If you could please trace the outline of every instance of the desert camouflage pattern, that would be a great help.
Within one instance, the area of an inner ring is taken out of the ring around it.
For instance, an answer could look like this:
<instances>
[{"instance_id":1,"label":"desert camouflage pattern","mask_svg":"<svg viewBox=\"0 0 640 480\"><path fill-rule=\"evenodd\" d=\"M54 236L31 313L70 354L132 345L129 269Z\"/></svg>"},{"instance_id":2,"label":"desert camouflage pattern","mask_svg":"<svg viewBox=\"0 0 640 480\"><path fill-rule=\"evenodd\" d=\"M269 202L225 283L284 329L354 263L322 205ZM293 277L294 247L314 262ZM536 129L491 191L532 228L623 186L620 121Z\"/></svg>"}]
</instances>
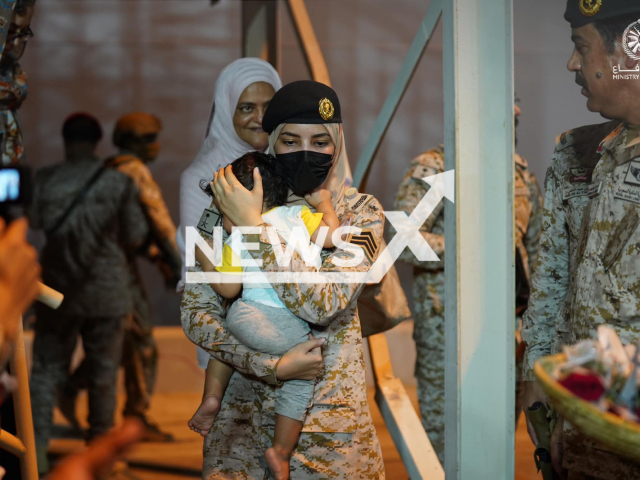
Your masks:
<instances>
[{"instance_id":1,"label":"desert camouflage pattern","mask_svg":"<svg viewBox=\"0 0 640 480\"><path fill-rule=\"evenodd\" d=\"M125 373L125 388L127 392L127 399L124 411L125 415L134 415L143 416L149 408L157 374L158 358L158 349L152 333L154 323L151 308L146 290L143 285L135 257L129 259L130 268L131 288L130 292L134 301L134 310L126 327L122 363ZM143 161L132 155L122 154L107 160L105 164L131 177L138 189L140 202L147 217L152 241L145 253L147 258L158 266L166 281L174 286L181 273L181 263L175 239L177 229L171 218L160 189L148 168Z\"/></svg>"},{"instance_id":2,"label":"desert camouflage pattern","mask_svg":"<svg viewBox=\"0 0 640 480\"><path fill-rule=\"evenodd\" d=\"M614 121L602 124L583 127L566 132L557 138L552 161L546 175L542 230L536 268L531 279L531 290L528 308L523 317L522 337L527 344L524 363L524 381L534 381L533 366L537 358L561 351L562 345L570 342L569 333L564 304L572 278L571 273L575 271L578 262L577 247L580 234L583 212L589 201L588 188L592 186L591 174L600 157L597 151L599 142L618 126Z\"/></svg>"},{"instance_id":3,"label":"desert camouflage pattern","mask_svg":"<svg viewBox=\"0 0 640 480\"><path fill-rule=\"evenodd\" d=\"M290 311L310 323L314 336L327 338L323 349L324 371L316 380L314 401L305 420L300 439L291 462L291 477L298 479L340 478L385 479L385 474L380 447L367 402L362 337L356 302L364 285L343 283L309 284L273 284L279 296ZM221 409L211 432L205 440L203 478L264 479L268 474L263 452L271 445L275 418L276 366L280 358L249 350L227 332L224 321L225 306L208 284L186 283L182 302L181 315L184 331L191 340L219 359L233 365L236 369L225 395ZM370 229L377 244L382 240L384 221L382 208L371 195L366 201L352 208L347 204L341 222L350 221L351 225ZM260 250L252 252L255 258L263 261L265 272L312 271L295 252L290 266L282 267L277 265L273 248L264 232L260 235L248 235L247 242L259 242ZM324 250L321 271L345 271L333 263L334 258L348 258L349 254L340 250ZM355 272L368 270L377 255L370 260L367 255L361 265L347 269ZM201 271L198 265L188 269L189 273Z\"/></svg>"},{"instance_id":4,"label":"desert camouflage pattern","mask_svg":"<svg viewBox=\"0 0 640 480\"><path fill-rule=\"evenodd\" d=\"M107 160L107 165L116 169L121 172L126 174L133 179L140 192L140 200L150 220L151 227L153 228L154 238L164 239L168 240L177 252L177 247L175 238L177 229L171 218L160 188L153 178L151 173L143 161L133 155L122 154Z\"/></svg>"},{"instance_id":5,"label":"desert camouflage pattern","mask_svg":"<svg viewBox=\"0 0 640 480\"><path fill-rule=\"evenodd\" d=\"M444 285L445 281L444 266L444 202L441 202L421 228L421 234L441 260L437 262L419 262L407 247L399 259L414 266L413 292L415 315L414 332L413 336L416 343L417 355L415 372L418 382L418 395L423 425L440 460L444 463L444 350L445 346L444 325ZM515 240L528 273L531 269L537 255L537 245L541 228L541 200L536 178L528 169L526 161L517 154L515 158ZM430 187L422 178L444 172L444 152L441 147L426 152L413 159L396 195L396 209L411 213Z\"/></svg>"},{"instance_id":6,"label":"desert camouflage pattern","mask_svg":"<svg viewBox=\"0 0 640 480\"><path fill-rule=\"evenodd\" d=\"M640 140L637 129L611 122L598 126L584 127L562 135L557 142L555 156L547 175L543 232L541 240L539 262L533 278L531 303L525 317L524 339L529 345L526 361L527 378L532 380L531 370L534 361L541 356L558 352L561 346L589 338L595 338L598 325L606 323L617 331L624 343L635 343L640 335L640 292L638 247L640 240L637 218L640 211L640 181L634 165L640 166ZM574 478L620 479L624 480L640 478L640 466L615 455L605 447L583 436L564 421L564 465ZM579 168L587 169L586 176Z\"/></svg>"}]
</instances>

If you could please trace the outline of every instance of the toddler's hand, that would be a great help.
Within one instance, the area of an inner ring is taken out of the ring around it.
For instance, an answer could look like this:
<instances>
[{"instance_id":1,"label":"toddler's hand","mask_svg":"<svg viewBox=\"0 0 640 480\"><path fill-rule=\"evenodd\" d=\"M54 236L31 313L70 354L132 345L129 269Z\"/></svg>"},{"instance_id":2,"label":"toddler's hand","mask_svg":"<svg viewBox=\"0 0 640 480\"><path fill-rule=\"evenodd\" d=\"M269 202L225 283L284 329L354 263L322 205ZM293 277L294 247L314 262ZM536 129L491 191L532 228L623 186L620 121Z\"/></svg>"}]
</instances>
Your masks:
<instances>
[{"instance_id":1,"label":"toddler's hand","mask_svg":"<svg viewBox=\"0 0 640 480\"><path fill-rule=\"evenodd\" d=\"M328 190L324 189L320 189L316 191L309 194L305 195L305 199L311 206L315 207L321 203L326 201L331 202L331 194Z\"/></svg>"}]
</instances>

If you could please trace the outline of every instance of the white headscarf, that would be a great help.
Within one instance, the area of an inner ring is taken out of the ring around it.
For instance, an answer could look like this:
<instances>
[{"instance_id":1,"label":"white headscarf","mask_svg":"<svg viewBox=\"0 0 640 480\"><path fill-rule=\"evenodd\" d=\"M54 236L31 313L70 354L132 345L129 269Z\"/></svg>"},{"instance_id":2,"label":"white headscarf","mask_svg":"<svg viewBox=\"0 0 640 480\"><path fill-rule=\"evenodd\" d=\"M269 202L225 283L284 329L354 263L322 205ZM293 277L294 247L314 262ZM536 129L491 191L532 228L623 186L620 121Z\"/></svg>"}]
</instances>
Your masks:
<instances>
[{"instance_id":1,"label":"white headscarf","mask_svg":"<svg viewBox=\"0 0 640 480\"><path fill-rule=\"evenodd\" d=\"M277 72L269 63L257 58L243 58L233 62L223 69L216 82L212 117L206 137L200 150L194 161L182 174L180 186L180 226L177 233L177 242L184 265L185 257L185 226L197 226L204 209L210 206L211 198L203 192L200 186L200 179L212 180L214 172L247 153L256 149L239 138L233 125L233 117L239 98L247 87L256 82L267 82L277 91L283 86ZM183 279L185 270L183 265Z\"/></svg>"}]
</instances>

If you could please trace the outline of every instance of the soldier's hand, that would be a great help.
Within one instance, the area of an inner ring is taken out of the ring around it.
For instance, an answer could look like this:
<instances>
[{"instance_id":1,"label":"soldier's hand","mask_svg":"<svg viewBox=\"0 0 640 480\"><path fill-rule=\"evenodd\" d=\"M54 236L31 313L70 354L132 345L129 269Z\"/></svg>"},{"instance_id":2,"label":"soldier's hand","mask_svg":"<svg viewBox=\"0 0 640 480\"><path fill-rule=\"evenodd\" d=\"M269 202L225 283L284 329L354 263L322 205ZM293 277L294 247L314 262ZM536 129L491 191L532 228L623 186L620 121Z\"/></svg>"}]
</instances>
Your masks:
<instances>
[{"instance_id":1,"label":"soldier's hand","mask_svg":"<svg viewBox=\"0 0 640 480\"><path fill-rule=\"evenodd\" d=\"M253 190L249 191L238 180L232 171L231 165L214 173L214 178L211 184L215 198L220 208L220 212L232 222L235 226L242 227L250 227L259 225L264 222L262 221L263 197L262 180L258 168L255 168L253 174L254 185Z\"/></svg>"},{"instance_id":2,"label":"soldier's hand","mask_svg":"<svg viewBox=\"0 0 640 480\"><path fill-rule=\"evenodd\" d=\"M276 374L279 381L285 381L294 379L303 380L314 380L322 371L323 363L321 347L325 342L324 338L315 339L311 334L310 340L294 347L283 355L276 369Z\"/></svg>"},{"instance_id":3,"label":"soldier's hand","mask_svg":"<svg viewBox=\"0 0 640 480\"><path fill-rule=\"evenodd\" d=\"M547 397L538 384L534 381L524 381L524 389L522 405L525 411L535 403L540 402L547 406ZM534 445L538 446L538 440L534 429L527 418L527 431Z\"/></svg>"}]
</instances>

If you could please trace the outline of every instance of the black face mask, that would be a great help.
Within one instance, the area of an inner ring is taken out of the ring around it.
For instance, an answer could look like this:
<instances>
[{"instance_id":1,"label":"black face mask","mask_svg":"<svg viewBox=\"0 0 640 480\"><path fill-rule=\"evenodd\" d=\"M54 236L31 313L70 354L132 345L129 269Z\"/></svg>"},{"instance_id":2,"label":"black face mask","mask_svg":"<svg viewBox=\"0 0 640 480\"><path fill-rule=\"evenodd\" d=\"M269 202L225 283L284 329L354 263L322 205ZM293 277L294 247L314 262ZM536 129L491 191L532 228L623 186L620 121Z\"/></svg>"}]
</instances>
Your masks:
<instances>
[{"instance_id":1,"label":"black face mask","mask_svg":"<svg viewBox=\"0 0 640 480\"><path fill-rule=\"evenodd\" d=\"M302 196L314 190L324 183L332 166L332 155L320 153L313 151L303 150L284 154L276 154L277 161L275 162L276 172L285 179L290 189L297 195Z\"/></svg>"}]
</instances>

